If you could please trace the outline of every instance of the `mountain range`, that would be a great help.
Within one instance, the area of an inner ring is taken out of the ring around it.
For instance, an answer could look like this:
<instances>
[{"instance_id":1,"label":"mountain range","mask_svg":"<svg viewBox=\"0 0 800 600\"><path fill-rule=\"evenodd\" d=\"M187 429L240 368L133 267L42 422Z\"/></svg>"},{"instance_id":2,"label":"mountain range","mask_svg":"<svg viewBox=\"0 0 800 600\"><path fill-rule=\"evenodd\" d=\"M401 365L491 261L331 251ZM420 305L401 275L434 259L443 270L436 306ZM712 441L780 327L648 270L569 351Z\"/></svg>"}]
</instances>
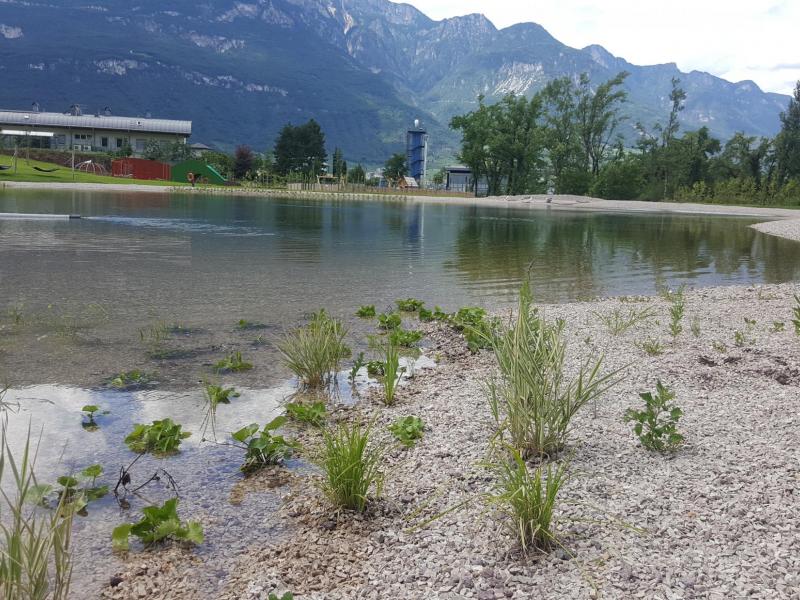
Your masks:
<instances>
[{"instance_id":1,"label":"mountain range","mask_svg":"<svg viewBox=\"0 0 800 600\"><path fill-rule=\"evenodd\" d=\"M404 132L418 117L431 134L430 149L433 161L453 159L459 138L447 127L451 116L473 110L481 93L493 101L508 93L531 94L556 77L588 73L593 82L601 82L624 70L630 73L625 85L629 93L623 135L632 142L637 120L649 126L667 117L672 77L679 77L688 97L681 121L686 130L706 125L723 141L739 130L751 135L773 135L779 130L779 113L787 106L788 96L764 92L752 81L732 83L704 72L681 73L675 64L636 66L596 45L578 49L563 45L538 24L525 23L498 30L486 17L476 14L434 21L412 6L381 0L175 0L109 0L92 4L90 0L0 0L0 108L28 109L35 100L45 110L61 111L76 103L90 111L111 107L113 113L193 120L193 140L226 149L245 142L258 150L271 148L278 130L288 122L298 124L312 117L321 122L329 147L342 146L347 161L375 165L404 146Z\"/></svg>"}]
</instances>

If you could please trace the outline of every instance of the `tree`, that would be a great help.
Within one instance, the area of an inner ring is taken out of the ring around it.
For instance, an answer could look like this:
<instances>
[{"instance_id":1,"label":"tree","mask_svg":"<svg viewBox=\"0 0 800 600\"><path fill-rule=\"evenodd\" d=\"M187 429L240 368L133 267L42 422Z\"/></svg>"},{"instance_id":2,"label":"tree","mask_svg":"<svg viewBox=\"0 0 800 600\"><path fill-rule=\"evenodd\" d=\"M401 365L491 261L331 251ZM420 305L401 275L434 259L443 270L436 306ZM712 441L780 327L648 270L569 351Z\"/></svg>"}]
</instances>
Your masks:
<instances>
[{"instance_id":1,"label":"tree","mask_svg":"<svg viewBox=\"0 0 800 600\"><path fill-rule=\"evenodd\" d=\"M621 87L630 73L622 71L611 79L598 86L596 90L592 92L588 75L582 74L579 81L576 106L578 133L591 175L596 176L599 172L601 165L606 159L619 125L624 118L619 115L619 106L627 100L627 92Z\"/></svg>"},{"instance_id":2,"label":"tree","mask_svg":"<svg viewBox=\"0 0 800 600\"><path fill-rule=\"evenodd\" d=\"M349 181L353 183L360 184L365 183L366 179L366 174L364 169L361 164L357 164L349 173Z\"/></svg>"},{"instance_id":3,"label":"tree","mask_svg":"<svg viewBox=\"0 0 800 600\"><path fill-rule=\"evenodd\" d=\"M392 182L396 185L400 180L408 174L408 168L405 154L401 153L395 153L386 162L384 168L384 175L386 179Z\"/></svg>"},{"instance_id":4,"label":"tree","mask_svg":"<svg viewBox=\"0 0 800 600\"><path fill-rule=\"evenodd\" d=\"M325 149L324 135L316 120L312 119L303 125L297 127L288 124L282 129L276 141L274 151L276 171L282 175L287 175L291 173L300 173L307 177L314 177L323 171L327 155Z\"/></svg>"},{"instance_id":5,"label":"tree","mask_svg":"<svg viewBox=\"0 0 800 600\"><path fill-rule=\"evenodd\" d=\"M576 125L574 88L571 78L563 77L552 81L546 85L542 92L544 116L544 144L548 155L552 187L557 194L573 193L566 181L568 171L585 167L585 161L581 155L581 145Z\"/></svg>"},{"instance_id":6,"label":"tree","mask_svg":"<svg viewBox=\"0 0 800 600\"><path fill-rule=\"evenodd\" d=\"M778 185L784 185L791 179L800 179L800 81L798 81L788 107L780 116L781 124L781 130L775 140L775 151L777 166L777 173Z\"/></svg>"},{"instance_id":7,"label":"tree","mask_svg":"<svg viewBox=\"0 0 800 600\"><path fill-rule=\"evenodd\" d=\"M255 157L251 148L246 145L241 145L236 147L233 164L233 174L235 179L240 180L246 177L253 169L255 161Z\"/></svg>"},{"instance_id":8,"label":"tree","mask_svg":"<svg viewBox=\"0 0 800 600\"><path fill-rule=\"evenodd\" d=\"M334 148L332 163L332 176L342 179L347 178L347 164L343 157L342 149L338 148Z\"/></svg>"}]
</instances>

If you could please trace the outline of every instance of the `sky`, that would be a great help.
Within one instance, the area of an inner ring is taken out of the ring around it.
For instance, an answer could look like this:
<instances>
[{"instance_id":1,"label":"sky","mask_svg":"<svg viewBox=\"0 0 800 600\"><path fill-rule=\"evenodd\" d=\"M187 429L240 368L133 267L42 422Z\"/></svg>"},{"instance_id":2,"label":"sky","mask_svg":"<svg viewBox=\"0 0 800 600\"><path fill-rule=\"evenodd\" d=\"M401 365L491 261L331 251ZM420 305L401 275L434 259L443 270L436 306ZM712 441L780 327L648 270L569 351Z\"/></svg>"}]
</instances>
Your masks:
<instances>
[{"instance_id":1,"label":"sky","mask_svg":"<svg viewBox=\"0 0 800 600\"><path fill-rule=\"evenodd\" d=\"M581 48L591 44L600 44L613 54L639 65L675 62L682 71L696 70L705 71L732 81L753 80L766 91L790 94L800 76L800 0L451 0L405 0L432 18L439 19L473 13L483 13L500 29L526 20L539 23L560 41L572 47Z\"/></svg>"}]
</instances>

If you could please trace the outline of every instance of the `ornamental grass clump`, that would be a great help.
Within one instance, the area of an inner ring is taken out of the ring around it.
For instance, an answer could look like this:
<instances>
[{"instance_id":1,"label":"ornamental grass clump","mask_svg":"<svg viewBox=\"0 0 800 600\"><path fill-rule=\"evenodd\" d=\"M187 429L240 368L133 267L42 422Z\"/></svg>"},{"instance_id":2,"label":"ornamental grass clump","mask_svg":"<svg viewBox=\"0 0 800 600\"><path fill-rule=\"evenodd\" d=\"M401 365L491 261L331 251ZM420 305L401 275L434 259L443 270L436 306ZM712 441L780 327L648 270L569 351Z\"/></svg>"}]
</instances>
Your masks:
<instances>
[{"instance_id":1,"label":"ornamental grass clump","mask_svg":"<svg viewBox=\"0 0 800 600\"><path fill-rule=\"evenodd\" d=\"M591 401L597 398L616 382L611 380L619 371L601 375L602 358L587 360L572 378L568 378L565 372L566 343L563 336L564 322L548 323L532 305L532 295L527 282L520 291L518 313L515 321L497 331L490 340L499 366L499 376L487 380L487 386L490 408L497 425L497 436L519 452L524 460L532 456L553 455L563 448L567 440L572 419L578 411Z\"/></svg>"},{"instance_id":2,"label":"ornamental grass clump","mask_svg":"<svg viewBox=\"0 0 800 600\"><path fill-rule=\"evenodd\" d=\"M15 459L6 437L6 425L2 424L0 447L0 504L4 518L0 524L0 598L7 599L44 600L68 600L73 566L72 558L71 537L74 510L68 509L68 499L62 494L59 498L58 503L52 510L43 510L35 506L29 499L40 494L34 473L36 449L31 449L29 428L19 461Z\"/></svg>"},{"instance_id":3,"label":"ornamental grass clump","mask_svg":"<svg viewBox=\"0 0 800 600\"><path fill-rule=\"evenodd\" d=\"M350 424L339 424L336 428L323 431L323 446L317 461L324 472L324 478L321 484L321 489L333 505L339 508L361 512L365 510L371 498L380 497L383 483L383 474L381 470L382 450L369 444L372 425L364 427L358 422Z\"/></svg>"},{"instance_id":4,"label":"ornamental grass clump","mask_svg":"<svg viewBox=\"0 0 800 600\"><path fill-rule=\"evenodd\" d=\"M493 489L487 497L488 503L500 512L508 529L520 544L525 553L531 550L548 551L556 542L554 516L559 492L567 478L567 463L540 465L531 471L517 450L512 448L508 459L500 461L492 466L497 478Z\"/></svg>"},{"instance_id":5,"label":"ornamental grass clump","mask_svg":"<svg viewBox=\"0 0 800 600\"><path fill-rule=\"evenodd\" d=\"M339 370L341 361L351 355L351 350L344 342L347 331L340 321L329 316L323 309L313 315L309 323L287 334L278 346L286 365L298 378L305 388L318 389L328 386Z\"/></svg>"}]
</instances>

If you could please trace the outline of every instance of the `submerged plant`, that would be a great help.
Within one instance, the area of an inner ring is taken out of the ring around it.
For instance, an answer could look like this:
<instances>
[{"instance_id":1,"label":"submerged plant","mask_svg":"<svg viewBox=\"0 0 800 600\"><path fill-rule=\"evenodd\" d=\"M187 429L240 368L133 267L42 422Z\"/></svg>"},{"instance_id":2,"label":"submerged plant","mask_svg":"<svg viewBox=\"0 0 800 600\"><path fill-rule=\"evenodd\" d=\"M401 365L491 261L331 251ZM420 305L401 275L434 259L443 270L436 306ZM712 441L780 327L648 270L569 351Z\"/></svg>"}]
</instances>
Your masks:
<instances>
[{"instance_id":1,"label":"submerged plant","mask_svg":"<svg viewBox=\"0 0 800 600\"><path fill-rule=\"evenodd\" d=\"M371 318L376 316L376 310L374 305L362 305L356 312L356 316L362 318Z\"/></svg>"},{"instance_id":2,"label":"submerged plant","mask_svg":"<svg viewBox=\"0 0 800 600\"><path fill-rule=\"evenodd\" d=\"M593 313L605 326L609 333L615 336L620 335L636 325L653 317L655 312L652 306L639 310L633 308L629 308L627 313L623 313L619 308L615 308L610 314L604 314L597 312Z\"/></svg>"},{"instance_id":3,"label":"submerged plant","mask_svg":"<svg viewBox=\"0 0 800 600\"><path fill-rule=\"evenodd\" d=\"M238 351L234 353L216 363L213 368L217 373L236 372L240 372L252 369L253 365L243 359L241 352Z\"/></svg>"},{"instance_id":4,"label":"submerged plant","mask_svg":"<svg viewBox=\"0 0 800 600\"><path fill-rule=\"evenodd\" d=\"M125 442L132 451L142 454L149 453L160 455L176 454L183 439L189 437L191 433L182 431L181 425L174 423L171 419L167 418L162 420L157 420L150 424L135 424L132 432L125 438Z\"/></svg>"},{"instance_id":5,"label":"submerged plant","mask_svg":"<svg viewBox=\"0 0 800 600\"><path fill-rule=\"evenodd\" d=\"M661 452L671 451L677 448L684 440L683 436L677 432L677 424L683 413L679 407L671 403L675 398L675 394L658 380L655 397L651 392L640 393L640 397L645 403L644 410L627 409L624 416L625 422L634 422L634 431L643 446L648 449Z\"/></svg>"},{"instance_id":6,"label":"submerged plant","mask_svg":"<svg viewBox=\"0 0 800 600\"><path fill-rule=\"evenodd\" d=\"M422 438L424 427L422 419L416 416L407 416L398 419L388 427L389 430L400 443L407 447L413 447L418 440Z\"/></svg>"},{"instance_id":7,"label":"submerged plant","mask_svg":"<svg viewBox=\"0 0 800 600\"><path fill-rule=\"evenodd\" d=\"M155 376L149 373L137 369L126 372L123 372L112 378L109 382L109 386L119 389L131 389L149 386L155 382Z\"/></svg>"},{"instance_id":8,"label":"submerged plant","mask_svg":"<svg viewBox=\"0 0 800 600\"><path fill-rule=\"evenodd\" d=\"M379 328L388 331L396 329L400 327L402 323L402 320L399 314L395 313L385 314L387 313L383 313L378 316L378 324Z\"/></svg>"},{"instance_id":9,"label":"submerged plant","mask_svg":"<svg viewBox=\"0 0 800 600\"><path fill-rule=\"evenodd\" d=\"M383 475L381 471L382 450L369 444L371 426L363 427L359 422L351 424L339 424L335 429L323 431L323 445L318 461L324 473L321 489L333 505L340 508L361 512L365 510L371 497L379 497L382 491Z\"/></svg>"},{"instance_id":10,"label":"submerged plant","mask_svg":"<svg viewBox=\"0 0 800 600\"><path fill-rule=\"evenodd\" d=\"M9 446L4 423L0 435L0 480L3 484L2 491L3 522L0 526L0 598L11 600L69 600L73 564L71 538L74 510L67 510L65 499L59 499L56 508L47 511L31 509L30 499L38 494L34 468L36 449L31 449L29 429L18 461Z\"/></svg>"},{"instance_id":11,"label":"submerged plant","mask_svg":"<svg viewBox=\"0 0 800 600\"><path fill-rule=\"evenodd\" d=\"M239 447L245 450L245 460L241 468L244 473L251 473L266 466L278 464L292 455L296 447L295 443L288 441L279 435L272 433L286 423L286 417L280 416L265 425L261 428L257 423L253 423L231 434L232 438L239 443Z\"/></svg>"},{"instance_id":12,"label":"submerged plant","mask_svg":"<svg viewBox=\"0 0 800 600\"><path fill-rule=\"evenodd\" d=\"M324 402L321 401L310 404L298 403L288 403L285 407L287 415L290 419L318 427L323 425L325 421L327 413L326 407Z\"/></svg>"},{"instance_id":13,"label":"submerged plant","mask_svg":"<svg viewBox=\"0 0 800 600\"><path fill-rule=\"evenodd\" d=\"M396 302L398 309L402 312L407 312L411 313L416 312L424 307L424 302L417 299L411 298L404 299L398 300Z\"/></svg>"},{"instance_id":14,"label":"submerged plant","mask_svg":"<svg viewBox=\"0 0 800 600\"><path fill-rule=\"evenodd\" d=\"M168 499L162 506L149 506L142 509L143 516L141 520L136 523L129 523L118 526L112 531L112 542L115 550L125 551L129 550L129 538L133 536L138 538L146 547L168 539L195 544L201 544L204 539L202 526L196 521L181 522L177 512L178 498Z\"/></svg>"},{"instance_id":15,"label":"submerged plant","mask_svg":"<svg viewBox=\"0 0 800 600\"><path fill-rule=\"evenodd\" d=\"M496 476L496 480L493 491L487 496L488 503L499 511L504 517L505 524L525 552L532 550L547 551L556 543L554 513L557 505L558 495L567 478L567 463L540 465L531 472L518 451L510 447L510 459L499 461L492 466Z\"/></svg>"},{"instance_id":16,"label":"submerged plant","mask_svg":"<svg viewBox=\"0 0 800 600\"><path fill-rule=\"evenodd\" d=\"M567 441L572 419L578 411L613 385L612 379L617 372L601 375L602 358L590 359L580 367L572 378L568 378L565 370L566 344L563 338L564 321L548 323L533 306L530 289L527 283L520 289L518 314L513 322L499 331L492 341L500 375L487 381L487 387L490 409L497 425L498 436L519 452L523 458L538 455L551 455L561 450Z\"/></svg>"},{"instance_id":17,"label":"submerged plant","mask_svg":"<svg viewBox=\"0 0 800 600\"><path fill-rule=\"evenodd\" d=\"M285 336L278 346L287 367L295 374L305 387L313 389L323 388L334 378L340 367L342 360L350 356L351 351L344 341L347 331L340 321L329 316L323 309L314 314L308 324L293 331Z\"/></svg>"},{"instance_id":18,"label":"submerged plant","mask_svg":"<svg viewBox=\"0 0 800 600\"><path fill-rule=\"evenodd\" d=\"M390 331L388 335L389 343L396 346L410 348L422 339L423 335L421 331L415 330L405 330L401 328L397 328Z\"/></svg>"},{"instance_id":19,"label":"submerged plant","mask_svg":"<svg viewBox=\"0 0 800 600\"><path fill-rule=\"evenodd\" d=\"M101 498L108 494L109 489L107 485L96 485L97 478L103 475L102 465L96 464L85 468L77 474L58 477L55 485L37 485L32 488L29 498L32 502L47 506L51 505L49 496L54 495L56 499L55 506L62 511L72 511L79 514L85 515L88 504Z\"/></svg>"},{"instance_id":20,"label":"submerged plant","mask_svg":"<svg viewBox=\"0 0 800 600\"><path fill-rule=\"evenodd\" d=\"M96 405L86 405L82 408L83 416L82 427L88 431L96 431L99 427L96 421L96 415L105 415L109 414L109 411L101 411L100 407Z\"/></svg>"}]
</instances>

